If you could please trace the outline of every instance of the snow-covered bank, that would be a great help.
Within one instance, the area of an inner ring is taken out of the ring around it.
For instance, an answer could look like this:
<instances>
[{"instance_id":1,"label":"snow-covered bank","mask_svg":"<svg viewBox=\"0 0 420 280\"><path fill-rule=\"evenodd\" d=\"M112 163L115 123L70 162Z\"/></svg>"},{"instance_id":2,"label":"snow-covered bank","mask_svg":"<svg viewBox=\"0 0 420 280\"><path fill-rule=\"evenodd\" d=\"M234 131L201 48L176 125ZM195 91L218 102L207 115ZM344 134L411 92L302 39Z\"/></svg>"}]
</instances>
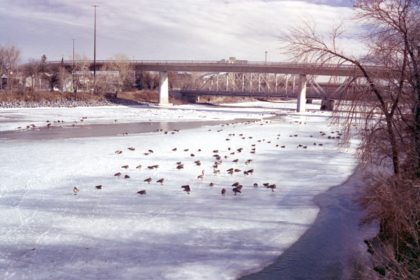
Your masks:
<instances>
[{"instance_id":1,"label":"snow-covered bank","mask_svg":"<svg viewBox=\"0 0 420 280\"><path fill-rule=\"evenodd\" d=\"M39 141L7 140L0 143L0 274L6 279L233 279L247 271L254 271L271 262L301 236L316 218L318 210L312 200L314 196L344 181L351 174L355 164L352 150L337 150L336 130L328 127L327 116L309 113L305 115L291 115L278 120L253 123L205 127L165 134L161 132L147 133L122 137L97 137L78 139ZM219 108L196 111L192 108L148 109L151 119L168 118L168 112L176 112L185 120L198 116L228 119L241 115L248 116L260 115L261 108L247 108L225 111ZM236 182L243 184L242 193L234 195L231 185ZM93 122L113 119L106 110L97 119L92 115ZM263 183L277 184L274 192L262 186ZM222 158L214 174L215 153ZM188 195L180 186L188 184L192 190ZM242 170L231 175L226 172L230 168ZM42 112L42 117L54 118L50 113ZM76 196L72 193L76 185L80 190ZM143 181L149 177L153 180L149 185ZM146 190L146 195L136 194L140 190ZM163 185L155 182L164 177ZM220 193L224 187L227 191L225 196ZM253 169L248 176L242 172ZM180 161L185 167L178 169ZM197 178L204 171L203 179ZM121 176L113 176L120 171ZM132 116L138 116L138 110Z\"/></svg>"}]
</instances>

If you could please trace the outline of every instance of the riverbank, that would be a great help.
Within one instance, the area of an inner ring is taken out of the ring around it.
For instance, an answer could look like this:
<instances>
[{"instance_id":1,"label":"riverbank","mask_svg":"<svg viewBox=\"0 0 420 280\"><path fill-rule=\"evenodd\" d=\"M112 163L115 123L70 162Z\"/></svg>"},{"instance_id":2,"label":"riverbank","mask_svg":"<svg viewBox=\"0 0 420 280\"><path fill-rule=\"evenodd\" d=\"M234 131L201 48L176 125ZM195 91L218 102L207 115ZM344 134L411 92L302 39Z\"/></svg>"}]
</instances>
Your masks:
<instances>
[{"instance_id":1,"label":"riverbank","mask_svg":"<svg viewBox=\"0 0 420 280\"><path fill-rule=\"evenodd\" d=\"M367 248L363 241L376 235L378 228L374 225L360 225L365 213L355 200L359 198L365 183L364 177L367 175L361 167L357 167L352 175L343 183L315 197L313 202L321 209L315 221L311 226L299 239L271 264L259 271L240 278L240 280L291 280L322 279L326 280L353 279L352 276L357 270L355 263L359 264L368 258Z\"/></svg>"}]
</instances>

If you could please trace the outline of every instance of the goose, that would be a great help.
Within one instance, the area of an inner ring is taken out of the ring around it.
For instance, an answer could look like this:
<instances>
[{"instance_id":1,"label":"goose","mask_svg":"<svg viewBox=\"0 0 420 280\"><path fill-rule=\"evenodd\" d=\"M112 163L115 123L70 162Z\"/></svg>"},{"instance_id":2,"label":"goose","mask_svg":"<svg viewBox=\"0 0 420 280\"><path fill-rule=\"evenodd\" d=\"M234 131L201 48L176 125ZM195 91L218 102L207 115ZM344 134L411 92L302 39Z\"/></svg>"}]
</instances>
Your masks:
<instances>
[{"instance_id":1,"label":"goose","mask_svg":"<svg viewBox=\"0 0 420 280\"><path fill-rule=\"evenodd\" d=\"M184 165L182 164L178 164L176 168L179 170L184 168Z\"/></svg>"},{"instance_id":2,"label":"goose","mask_svg":"<svg viewBox=\"0 0 420 280\"><path fill-rule=\"evenodd\" d=\"M254 170L252 169L242 172L245 174L243 175L247 175L251 174L252 175Z\"/></svg>"},{"instance_id":3,"label":"goose","mask_svg":"<svg viewBox=\"0 0 420 280\"><path fill-rule=\"evenodd\" d=\"M188 185L185 185L181 186L182 189L189 194L189 193L191 190L190 186Z\"/></svg>"},{"instance_id":4,"label":"goose","mask_svg":"<svg viewBox=\"0 0 420 280\"><path fill-rule=\"evenodd\" d=\"M121 172L118 172L113 175L115 176L121 176Z\"/></svg>"},{"instance_id":5,"label":"goose","mask_svg":"<svg viewBox=\"0 0 420 280\"><path fill-rule=\"evenodd\" d=\"M273 193L275 188L276 190L276 185L275 184L271 184L266 187L272 190Z\"/></svg>"},{"instance_id":6,"label":"goose","mask_svg":"<svg viewBox=\"0 0 420 280\"><path fill-rule=\"evenodd\" d=\"M95 188L99 190L102 189L102 185L99 185L95 186Z\"/></svg>"},{"instance_id":7,"label":"goose","mask_svg":"<svg viewBox=\"0 0 420 280\"><path fill-rule=\"evenodd\" d=\"M239 159L236 159L231 162L238 163Z\"/></svg>"},{"instance_id":8,"label":"goose","mask_svg":"<svg viewBox=\"0 0 420 280\"><path fill-rule=\"evenodd\" d=\"M165 178L160 178L162 179L157 180L157 183L161 183L159 184L163 185L164 179Z\"/></svg>"},{"instance_id":9,"label":"goose","mask_svg":"<svg viewBox=\"0 0 420 280\"><path fill-rule=\"evenodd\" d=\"M137 192L138 194L142 195L146 195L146 190L141 190Z\"/></svg>"},{"instance_id":10,"label":"goose","mask_svg":"<svg viewBox=\"0 0 420 280\"><path fill-rule=\"evenodd\" d=\"M128 150L133 151L135 151L135 148L133 147L128 147Z\"/></svg>"},{"instance_id":11,"label":"goose","mask_svg":"<svg viewBox=\"0 0 420 280\"><path fill-rule=\"evenodd\" d=\"M213 187L214 185L213 181L212 183L211 181L209 184L210 187Z\"/></svg>"},{"instance_id":12,"label":"goose","mask_svg":"<svg viewBox=\"0 0 420 280\"><path fill-rule=\"evenodd\" d=\"M203 169L201 175L199 175L198 174L197 179L201 179L202 180L204 176L204 171Z\"/></svg>"},{"instance_id":13,"label":"goose","mask_svg":"<svg viewBox=\"0 0 420 280\"><path fill-rule=\"evenodd\" d=\"M254 183L253 185L256 189L258 187L258 183Z\"/></svg>"},{"instance_id":14,"label":"goose","mask_svg":"<svg viewBox=\"0 0 420 280\"><path fill-rule=\"evenodd\" d=\"M129 179L131 177L129 175L125 175L124 177L125 179Z\"/></svg>"},{"instance_id":15,"label":"goose","mask_svg":"<svg viewBox=\"0 0 420 280\"><path fill-rule=\"evenodd\" d=\"M116 150L115 153L118 154L122 154L124 152L120 150Z\"/></svg>"},{"instance_id":16,"label":"goose","mask_svg":"<svg viewBox=\"0 0 420 280\"><path fill-rule=\"evenodd\" d=\"M124 165L122 166L121 167L121 168L128 169L129 165Z\"/></svg>"},{"instance_id":17,"label":"goose","mask_svg":"<svg viewBox=\"0 0 420 280\"><path fill-rule=\"evenodd\" d=\"M151 179L153 178L149 177L143 181L146 182L149 184L151 184L149 183L153 180Z\"/></svg>"},{"instance_id":18,"label":"goose","mask_svg":"<svg viewBox=\"0 0 420 280\"><path fill-rule=\"evenodd\" d=\"M74 195L78 195L76 194L81 190L77 187L74 187L73 190Z\"/></svg>"},{"instance_id":19,"label":"goose","mask_svg":"<svg viewBox=\"0 0 420 280\"><path fill-rule=\"evenodd\" d=\"M222 188L221 193L223 196L225 195L226 191L226 189L224 188Z\"/></svg>"},{"instance_id":20,"label":"goose","mask_svg":"<svg viewBox=\"0 0 420 280\"><path fill-rule=\"evenodd\" d=\"M177 148L173 148L172 151L177 151Z\"/></svg>"},{"instance_id":21,"label":"goose","mask_svg":"<svg viewBox=\"0 0 420 280\"><path fill-rule=\"evenodd\" d=\"M240 185L232 189L233 193L234 191L234 195L238 194L236 193L241 193L242 185Z\"/></svg>"},{"instance_id":22,"label":"goose","mask_svg":"<svg viewBox=\"0 0 420 280\"><path fill-rule=\"evenodd\" d=\"M238 182L236 182L232 184L232 187L236 187L240 185L240 183Z\"/></svg>"},{"instance_id":23,"label":"goose","mask_svg":"<svg viewBox=\"0 0 420 280\"><path fill-rule=\"evenodd\" d=\"M141 169L142 165L141 164L137 166L136 165L136 169Z\"/></svg>"}]
</instances>

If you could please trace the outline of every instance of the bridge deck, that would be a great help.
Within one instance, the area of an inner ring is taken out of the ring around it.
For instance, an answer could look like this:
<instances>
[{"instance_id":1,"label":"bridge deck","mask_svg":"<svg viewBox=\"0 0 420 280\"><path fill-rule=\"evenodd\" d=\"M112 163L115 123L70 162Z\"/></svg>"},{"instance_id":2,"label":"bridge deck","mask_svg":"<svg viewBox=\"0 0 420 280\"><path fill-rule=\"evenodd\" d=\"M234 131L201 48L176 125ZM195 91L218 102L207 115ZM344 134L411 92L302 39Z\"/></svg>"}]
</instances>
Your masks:
<instances>
[{"instance_id":1,"label":"bridge deck","mask_svg":"<svg viewBox=\"0 0 420 280\"><path fill-rule=\"evenodd\" d=\"M138 71L152 71L167 72L171 71L178 72L226 72L249 73L262 73L285 74L319 75L332 76L362 76L362 73L353 65L318 64L310 63L293 63L267 62L243 61L236 63L221 61L157 61L135 60L126 61ZM380 66L366 66L369 73L377 77L386 77L388 70ZM104 65L109 65L117 62L112 60L98 60L95 65L98 68ZM48 62L53 65L58 64L68 67L72 67L73 61L62 61ZM93 61L75 61L75 64L88 64L93 68Z\"/></svg>"}]
</instances>

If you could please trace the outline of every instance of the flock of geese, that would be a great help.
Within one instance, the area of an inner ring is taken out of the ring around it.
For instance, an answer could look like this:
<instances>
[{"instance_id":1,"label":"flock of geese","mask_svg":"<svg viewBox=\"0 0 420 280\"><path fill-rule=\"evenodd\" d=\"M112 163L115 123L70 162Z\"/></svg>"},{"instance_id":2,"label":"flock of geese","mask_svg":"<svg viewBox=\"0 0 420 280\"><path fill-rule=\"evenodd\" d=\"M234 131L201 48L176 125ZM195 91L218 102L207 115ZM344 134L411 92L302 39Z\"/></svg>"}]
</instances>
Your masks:
<instances>
[{"instance_id":1,"label":"flock of geese","mask_svg":"<svg viewBox=\"0 0 420 280\"><path fill-rule=\"evenodd\" d=\"M204 184L205 178L210 178L217 179L222 174L226 174L223 179L230 178L251 177L254 173L254 160L253 156L257 153L257 147L264 143L278 149L287 149L286 145L279 145L274 139L270 140L265 138L259 139L239 133L229 133L224 140L228 142L235 138L252 142L249 146L235 147L228 147L224 150L218 149L210 150L211 158L203 159L196 159L200 156L201 148L194 151L190 148L181 149L177 147L172 148L167 152L179 155L179 151L182 154L174 164L169 172L178 172L186 168L189 164L202 171L194 178L185 178L186 183L179 186L181 191L190 194L193 189L192 187L198 179L199 184ZM240 182L235 180L232 184L220 184L220 195L224 196L228 194L229 189L234 196L243 193L244 186ZM123 174L123 170L128 170L130 168L129 164L124 164L112 175L117 178L126 179L132 178L127 174ZM251 186L255 188L263 187L274 192L277 188L276 183L267 182L261 183L255 182ZM152 178L148 176L143 180L143 184L151 184L153 181L160 185L164 185L168 181L163 177ZM343 135L338 131L333 131L329 133L320 131L320 136L327 139L339 139ZM138 153L139 149L131 146L123 149L116 150L115 155L123 157L125 153ZM159 169L159 164L152 164L143 166L143 164L136 164L135 170L149 170L151 171ZM149 161L156 152L151 149L140 150L141 155L145 162ZM160 129L156 131L165 134L173 134L180 131L176 130L171 132ZM147 194L147 189L139 189L136 194L143 196ZM309 149L308 145L298 144L295 149ZM74 187L73 192L76 196L80 191L80 187ZM217 184L212 181L207 181L208 187L213 187ZM209 159L211 166L206 169L202 160L207 164ZM271 121L258 121L261 125L269 124ZM312 146L323 146L323 143L313 142ZM103 185L97 185L94 187L98 190L103 189ZM287 137L297 138L299 134L291 134ZM256 121L246 121L245 124L255 123ZM222 126L234 125L238 123L223 124ZM277 134L275 139L280 140L281 135ZM223 129L214 130L219 134ZM299 124L306 124L302 122L295 121ZM213 174L213 176L208 176L208 174ZM245 156L248 152L249 156ZM214 131L210 128L209 131Z\"/></svg>"}]
</instances>

